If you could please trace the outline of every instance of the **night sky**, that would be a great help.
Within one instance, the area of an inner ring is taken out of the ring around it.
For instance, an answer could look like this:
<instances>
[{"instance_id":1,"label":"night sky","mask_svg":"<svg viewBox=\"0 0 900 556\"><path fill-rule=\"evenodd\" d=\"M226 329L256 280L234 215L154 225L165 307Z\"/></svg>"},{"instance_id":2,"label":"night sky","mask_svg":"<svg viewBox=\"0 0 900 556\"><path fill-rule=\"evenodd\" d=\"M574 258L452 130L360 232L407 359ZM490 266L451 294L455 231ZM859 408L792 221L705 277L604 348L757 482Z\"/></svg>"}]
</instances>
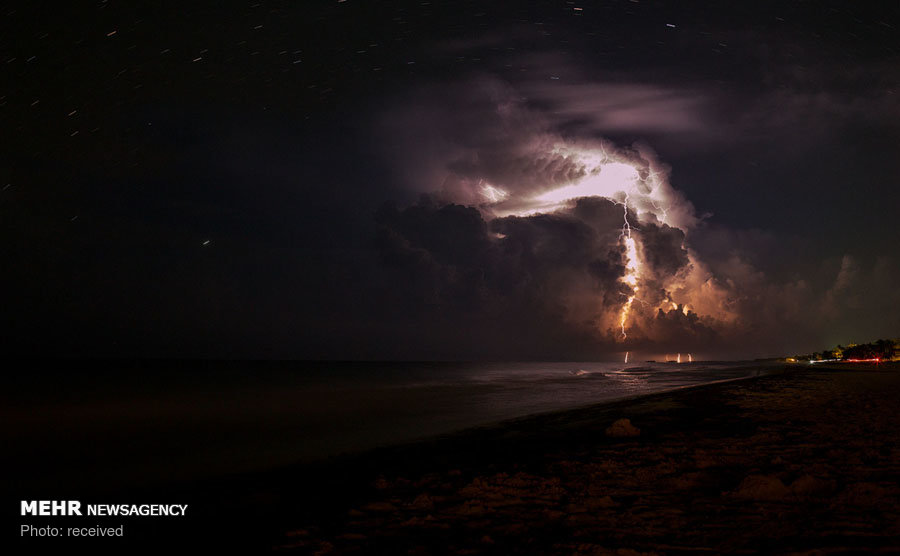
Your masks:
<instances>
[{"instance_id":1,"label":"night sky","mask_svg":"<svg viewBox=\"0 0 900 556\"><path fill-rule=\"evenodd\" d=\"M895 3L784 2L700 3L641 1L380 2L360 1L136 3L138 2L6 3L0 11L0 201L3 353L19 356L388 359L617 359L627 349L650 356L677 351L726 358L782 355L900 334L900 7ZM536 198L592 175L584 160L600 153L661 181L667 217L623 205L624 197L568 198L553 210L535 209ZM638 290L626 282L629 259L620 228L630 215L642 263ZM636 297L623 336L617 321L629 296Z\"/></svg>"}]
</instances>

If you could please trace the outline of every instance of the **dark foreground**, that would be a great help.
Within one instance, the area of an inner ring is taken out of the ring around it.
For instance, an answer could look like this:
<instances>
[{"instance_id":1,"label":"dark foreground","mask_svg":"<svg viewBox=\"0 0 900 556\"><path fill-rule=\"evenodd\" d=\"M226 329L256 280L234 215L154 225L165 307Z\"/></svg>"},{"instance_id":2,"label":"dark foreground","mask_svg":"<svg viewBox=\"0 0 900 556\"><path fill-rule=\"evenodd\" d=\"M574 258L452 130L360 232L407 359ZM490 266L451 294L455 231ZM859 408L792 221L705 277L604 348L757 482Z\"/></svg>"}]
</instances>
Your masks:
<instances>
[{"instance_id":1,"label":"dark foreground","mask_svg":"<svg viewBox=\"0 0 900 556\"><path fill-rule=\"evenodd\" d=\"M896 366L823 368L654 396L633 401L517 421L505 427L469 433L441 441L374 454L362 467L365 485L332 485L334 498L323 505L298 499L291 522L273 543L275 550L305 554L607 554L720 552L800 553L899 552L900 544L900 369ZM619 418L628 418L640 431L639 436L611 437L604 430Z\"/></svg>"},{"instance_id":2,"label":"dark foreground","mask_svg":"<svg viewBox=\"0 0 900 556\"><path fill-rule=\"evenodd\" d=\"M190 517L182 520L125 520L125 539L79 540L18 539L21 553L72 548L76 544L95 552L134 553L142 548L152 552L335 554L566 554L800 553L809 554L900 552L900 364L803 369L739 382L700 387L577 410L531 417L427 441L270 472L170 487L94 494L95 501L191 503ZM621 418L629 419L640 435L624 426L610 430L627 436L611 436L606 429ZM77 488L70 492L48 491L47 498L88 497Z\"/></svg>"}]
</instances>

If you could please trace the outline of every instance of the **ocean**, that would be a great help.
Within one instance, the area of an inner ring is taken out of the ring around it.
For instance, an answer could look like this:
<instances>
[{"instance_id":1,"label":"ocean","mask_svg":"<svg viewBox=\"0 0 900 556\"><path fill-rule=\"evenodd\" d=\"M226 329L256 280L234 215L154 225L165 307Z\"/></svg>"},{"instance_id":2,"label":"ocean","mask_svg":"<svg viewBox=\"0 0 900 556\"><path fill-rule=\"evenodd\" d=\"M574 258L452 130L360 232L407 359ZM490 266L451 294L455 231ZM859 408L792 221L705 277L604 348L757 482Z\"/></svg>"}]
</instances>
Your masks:
<instances>
[{"instance_id":1,"label":"ocean","mask_svg":"<svg viewBox=\"0 0 900 556\"><path fill-rule=\"evenodd\" d=\"M2 395L2 463L7 488L61 489L96 481L111 488L116 485L148 485L266 469L423 438L538 413L564 410L666 390L762 374L780 366L775 362L613 363L609 362L421 363L150 361L51 361L42 368L8 365Z\"/></svg>"}]
</instances>

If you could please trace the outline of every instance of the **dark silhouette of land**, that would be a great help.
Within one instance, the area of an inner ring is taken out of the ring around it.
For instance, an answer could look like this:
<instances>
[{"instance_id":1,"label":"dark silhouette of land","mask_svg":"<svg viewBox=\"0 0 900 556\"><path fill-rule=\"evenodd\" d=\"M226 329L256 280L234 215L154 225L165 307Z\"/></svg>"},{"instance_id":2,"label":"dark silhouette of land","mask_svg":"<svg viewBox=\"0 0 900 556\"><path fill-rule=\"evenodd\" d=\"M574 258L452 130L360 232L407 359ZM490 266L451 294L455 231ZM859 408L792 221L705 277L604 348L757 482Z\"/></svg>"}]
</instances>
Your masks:
<instances>
[{"instance_id":1,"label":"dark silhouette of land","mask_svg":"<svg viewBox=\"0 0 900 556\"><path fill-rule=\"evenodd\" d=\"M829 350L800 355L796 355L789 359L797 361L830 361L834 360L849 361L885 361L900 360L900 338L894 339L880 339L872 342L859 344L849 343L845 346L840 344Z\"/></svg>"}]
</instances>

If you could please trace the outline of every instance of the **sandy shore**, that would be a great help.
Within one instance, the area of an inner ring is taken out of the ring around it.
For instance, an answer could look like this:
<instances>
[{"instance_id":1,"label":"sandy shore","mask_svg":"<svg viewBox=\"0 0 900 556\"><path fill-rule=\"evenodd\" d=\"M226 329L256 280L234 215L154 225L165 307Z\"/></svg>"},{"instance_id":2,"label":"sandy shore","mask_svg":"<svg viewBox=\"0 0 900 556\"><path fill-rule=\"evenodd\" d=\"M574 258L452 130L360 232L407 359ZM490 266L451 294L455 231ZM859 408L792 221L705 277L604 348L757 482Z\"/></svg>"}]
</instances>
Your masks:
<instances>
[{"instance_id":1,"label":"sandy shore","mask_svg":"<svg viewBox=\"0 0 900 556\"><path fill-rule=\"evenodd\" d=\"M875 366L853 365L808 369L739 382L702 387L578 410L527 418L497 426L278 473L270 478L287 488L260 487L256 495L277 510L271 547L280 552L307 554L570 554L791 553L900 552L900 364ZM633 428L613 423L628 418Z\"/></svg>"}]
</instances>

